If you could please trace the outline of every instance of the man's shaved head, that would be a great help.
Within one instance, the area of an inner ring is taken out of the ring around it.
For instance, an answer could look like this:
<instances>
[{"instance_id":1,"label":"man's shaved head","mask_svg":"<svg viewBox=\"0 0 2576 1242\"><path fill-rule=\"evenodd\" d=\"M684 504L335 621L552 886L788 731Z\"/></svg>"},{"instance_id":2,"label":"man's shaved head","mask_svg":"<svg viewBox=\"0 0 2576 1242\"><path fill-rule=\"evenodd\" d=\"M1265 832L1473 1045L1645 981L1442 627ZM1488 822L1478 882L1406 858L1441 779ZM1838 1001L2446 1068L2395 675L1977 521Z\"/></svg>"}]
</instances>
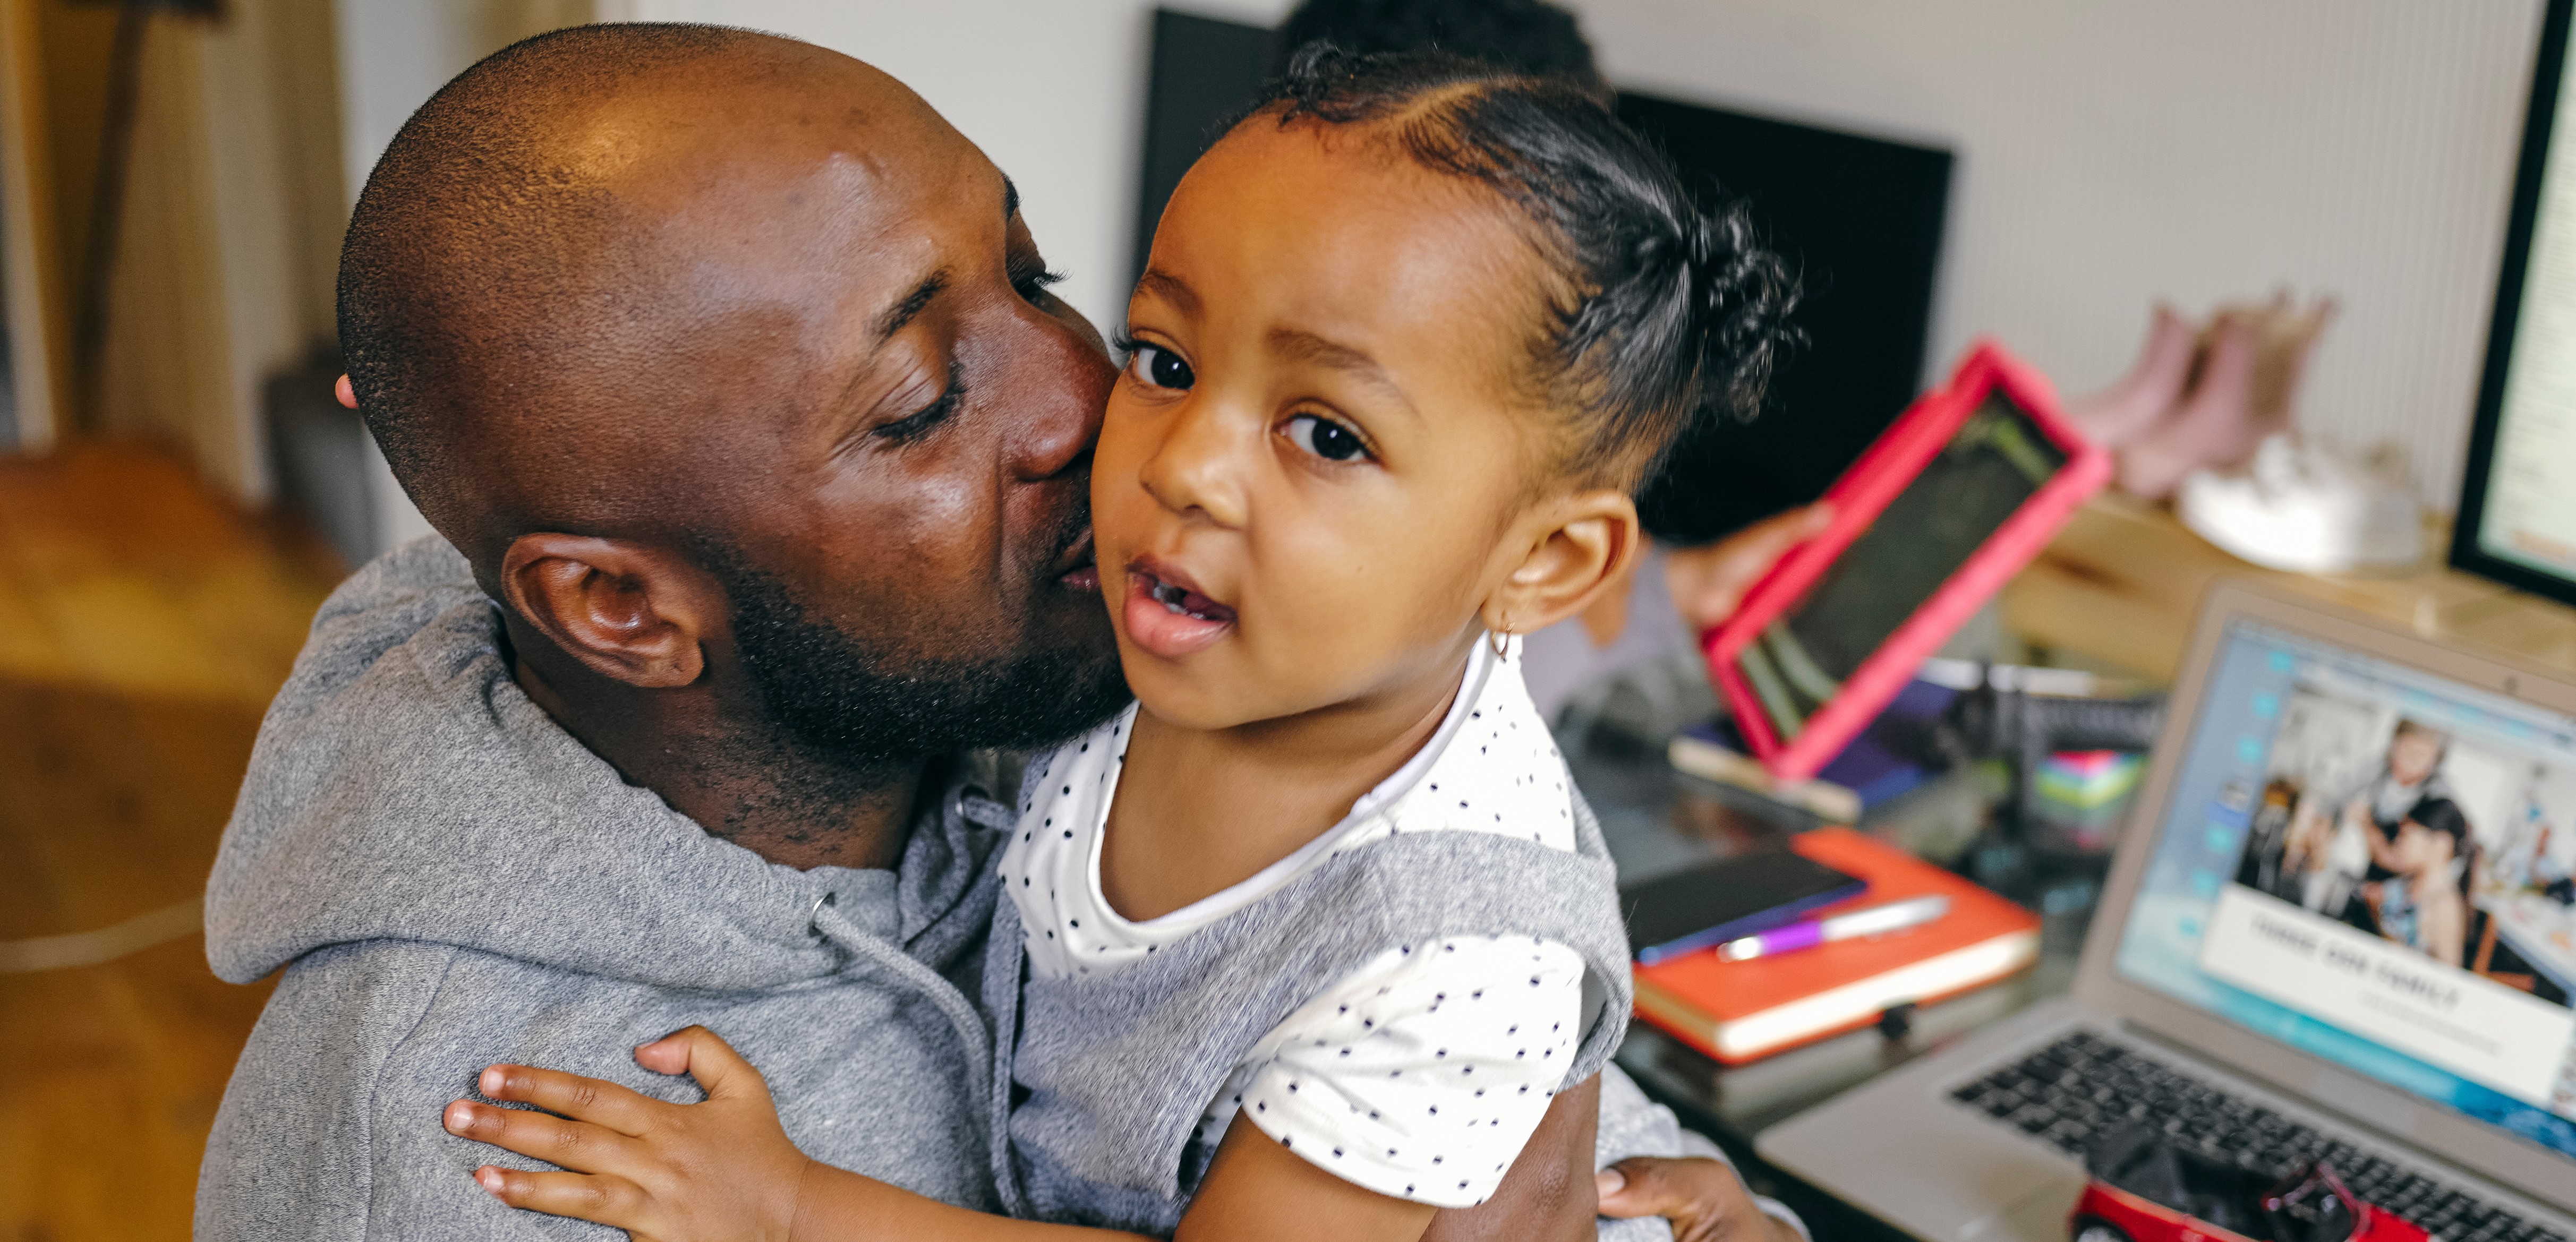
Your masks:
<instances>
[{"instance_id":1,"label":"man's shaved head","mask_svg":"<svg viewBox=\"0 0 2576 1242\"><path fill-rule=\"evenodd\" d=\"M564 461L542 445L609 453L668 414L650 407L718 377L688 370L696 308L673 297L729 239L685 228L687 199L716 190L704 177L760 172L755 157L723 170L702 148L731 141L724 111L764 110L780 127L812 124L796 112L860 94L896 124L945 125L905 87L859 62L795 41L725 27L638 23L574 27L530 38L484 59L441 89L399 130L364 187L343 246L338 305L340 338L363 414L402 484L436 526L482 565L497 541L536 527L622 525L662 502L649 480L547 495L536 483ZM497 437L538 452L496 455L478 451Z\"/></svg>"},{"instance_id":2,"label":"man's shaved head","mask_svg":"<svg viewBox=\"0 0 2576 1242\"><path fill-rule=\"evenodd\" d=\"M505 605L524 672L568 700L593 678L607 717L672 710L666 689L698 694L740 729L768 729L809 752L866 767L970 745L1023 745L1067 733L1110 711L1124 694L1088 563L1088 450L1113 369L1091 326L1044 290L1051 281L1002 173L910 90L860 61L789 39L718 27L642 23L578 27L523 41L477 64L424 104L391 143L361 194L342 254L338 319L356 401L405 490Z\"/></svg>"}]
</instances>

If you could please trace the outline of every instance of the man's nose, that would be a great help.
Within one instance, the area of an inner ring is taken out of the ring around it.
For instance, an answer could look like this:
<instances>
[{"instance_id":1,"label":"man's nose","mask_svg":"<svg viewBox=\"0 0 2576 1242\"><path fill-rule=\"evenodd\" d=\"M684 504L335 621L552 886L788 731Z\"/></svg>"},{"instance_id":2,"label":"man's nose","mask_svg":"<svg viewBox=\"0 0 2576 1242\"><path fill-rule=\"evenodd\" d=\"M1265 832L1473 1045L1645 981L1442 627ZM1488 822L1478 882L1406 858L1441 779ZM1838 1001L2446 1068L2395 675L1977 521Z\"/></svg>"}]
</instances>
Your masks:
<instances>
[{"instance_id":1,"label":"man's nose","mask_svg":"<svg viewBox=\"0 0 2576 1242\"><path fill-rule=\"evenodd\" d=\"M1243 483L1247 456L1257 447L1259 420L1228 408L1203 390L1182 401L1162 421L1162 435L1140 471L1140 483L1166 510L1185 516L1197 515L1222 528L1242 527L1248 511Z\"/></svg>"},{"instance_id":2,"label":"man's nose","mask_svg":"<svg viewBox=\"0 0 2576 1242\"><path fill-rule=\"evenodd\" d=\"M1048 480L1086 463L1097 440L1107 397L1118 373L1114 364L1072 328L1042 314L1031 314L1029 321L1036 330L1023 349L1011 351L1011 378L1008 387L1022 397L1015 403L1022 412L1009 449L1009 466L1023 482Z\"/></svg>"}]
</instances>

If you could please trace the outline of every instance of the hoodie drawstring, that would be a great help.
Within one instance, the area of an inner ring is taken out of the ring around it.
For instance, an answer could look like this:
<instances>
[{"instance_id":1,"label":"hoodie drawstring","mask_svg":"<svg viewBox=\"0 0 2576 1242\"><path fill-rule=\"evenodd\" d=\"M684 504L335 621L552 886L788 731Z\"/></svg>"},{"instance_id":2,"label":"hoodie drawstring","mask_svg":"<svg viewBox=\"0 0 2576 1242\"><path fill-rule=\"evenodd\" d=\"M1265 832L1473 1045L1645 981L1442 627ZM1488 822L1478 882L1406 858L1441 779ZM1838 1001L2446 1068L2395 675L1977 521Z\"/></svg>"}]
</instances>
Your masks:
<instances>
[{"instance_id":1,"label":"hoodie drawstring","mask_svg":"<svg viewBox=\"0 0 2576 1242\"><path fill-rule=\"evenodd\" d=\"M888 941L863 932L828 903L817 903L812 915L811 926L841 948L875 963L885 974L919 992L936 1004L967 1046L971 1080L980 1083L991 1060L988 1038L982 1020L962 994L944 978Z\"/></svg>"}]
</instances>

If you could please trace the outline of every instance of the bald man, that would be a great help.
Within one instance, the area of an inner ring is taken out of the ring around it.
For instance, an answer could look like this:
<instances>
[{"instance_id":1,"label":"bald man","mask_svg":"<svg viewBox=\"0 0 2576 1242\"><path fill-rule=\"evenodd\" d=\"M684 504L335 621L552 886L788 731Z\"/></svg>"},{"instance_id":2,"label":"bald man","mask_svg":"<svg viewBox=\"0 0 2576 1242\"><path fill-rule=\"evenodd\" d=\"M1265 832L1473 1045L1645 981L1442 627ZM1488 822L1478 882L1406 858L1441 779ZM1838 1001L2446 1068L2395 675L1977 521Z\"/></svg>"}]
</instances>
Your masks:
<instances>
[{"instance_id":1,"label":"bald man","mask_svg":"<svg viewBox=\"0 0 2576 1242\"><path fill-rule=\"evenodd\" d=\"M629 1049L690 1022L717 1029L766 1072L790 1134L813 1156L959 1205L993 1207L989 1030L973 1003L1013 790L984 753L1043 745L1105 717L1126 697L1090 559L1087 463L1114 367L1093 327L1056 298L1009 181L914 94L857 61L792 41L715 28L631 24L564 31L508 48L449 84L403 127L368 181L346 239L339 292L345 399L359 408L403 486L440 533L364 568L324 605L293 677L270 711L208 889L208 951L218 974L240 983L285 971L227 1089L200 1175L199 1239L590 1237L607 1230L504 1208L469 1177L480 1163L525 1163L440 1128L440 1111L494 1061L555 1066L680 1100L695 1088L638 1069ZM1495 1202L1434 1226L1443 1236L1590 1234L1592 1095L1570 1092ZM1721 1164L1632 1163L1628 1203L1714 1229L1758 1218ZM1603 1123L1629 1150L1672 1149L1670 1120L1617 1081Z\"/></svg>"}]
</instances>

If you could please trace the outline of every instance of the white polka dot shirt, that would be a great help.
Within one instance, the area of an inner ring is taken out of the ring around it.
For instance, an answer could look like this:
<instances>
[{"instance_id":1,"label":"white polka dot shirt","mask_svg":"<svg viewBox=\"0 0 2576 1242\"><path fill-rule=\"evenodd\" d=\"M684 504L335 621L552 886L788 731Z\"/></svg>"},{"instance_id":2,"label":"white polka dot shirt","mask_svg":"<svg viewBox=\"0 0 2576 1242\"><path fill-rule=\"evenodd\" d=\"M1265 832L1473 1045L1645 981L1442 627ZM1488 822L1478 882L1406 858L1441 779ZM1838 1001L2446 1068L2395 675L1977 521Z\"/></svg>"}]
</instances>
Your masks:
<instances>
[{"instance_id":1,"label":"white polka dot shirt","mask_svg":"<svg viewBox=\"0 0 2576 1242\"><path fill-rule=\"evenodd\" d=\"M1545 1112L1586 1024L1582 961L1565 945L1525 937L1461 936L1387 951L1311 999L1266 1035L1231 1072L1200 1120L1200 1138L1214 1145L1239 1113L1279 1143L1346 1180L1383 1194L1452 1208L1488 1199ZM1135 710L1065 746L1047 761L999 867L1024 925L1031 970L1050 978L1104 972L1143 958L1266 895L1341 852L1402 832L1470 831L1522 836L1569 852L1576 848L1569 781L1551 737L1532 706L1515 661L1495 658L1480 644L1451 711L1419 754L1360 800L1340 823L1250 879L1161 918L1130 922L1110 908L1099 886L1100 844Z\"/></svg>"}]
</instances>

